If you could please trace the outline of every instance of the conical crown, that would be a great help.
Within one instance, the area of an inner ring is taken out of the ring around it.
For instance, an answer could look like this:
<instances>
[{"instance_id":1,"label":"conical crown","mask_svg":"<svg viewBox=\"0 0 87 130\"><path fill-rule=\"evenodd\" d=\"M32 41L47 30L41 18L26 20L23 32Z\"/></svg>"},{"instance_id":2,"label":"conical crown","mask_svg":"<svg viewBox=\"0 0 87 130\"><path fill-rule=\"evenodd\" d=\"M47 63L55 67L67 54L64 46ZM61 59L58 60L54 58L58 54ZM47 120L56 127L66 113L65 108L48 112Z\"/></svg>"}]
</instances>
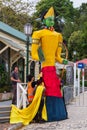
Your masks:
<instances>
[{"instance_id":1,"label":"conical crown","mask_svg":"<svg viewBox=\"0 0 87 130\"><path fill-rule=\"evenodd\" d=\"M52 6L45 15L44 18L48 18L49 17L54 16L54 10Z\"/></svg>"}]
</instances>

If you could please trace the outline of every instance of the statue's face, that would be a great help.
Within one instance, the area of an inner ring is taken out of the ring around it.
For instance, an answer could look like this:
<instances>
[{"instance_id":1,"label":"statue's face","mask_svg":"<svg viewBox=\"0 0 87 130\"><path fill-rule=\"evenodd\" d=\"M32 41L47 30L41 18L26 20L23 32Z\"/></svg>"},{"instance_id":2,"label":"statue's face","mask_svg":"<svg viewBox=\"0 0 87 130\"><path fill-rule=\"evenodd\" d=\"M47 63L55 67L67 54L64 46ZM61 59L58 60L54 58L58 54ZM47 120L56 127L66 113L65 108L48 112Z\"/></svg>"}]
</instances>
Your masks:
<instances>
[{"instance_id":1,"label":"statue's face","mask_svg":"<svg viewBox=\"0 0 87 130\"><path fill-rule=\"evenodd\" d=\"M54 25L54 17L49 17L45 19L44 18L44 22L47 27L53 27Z\"/></svg>"}]
</instances>

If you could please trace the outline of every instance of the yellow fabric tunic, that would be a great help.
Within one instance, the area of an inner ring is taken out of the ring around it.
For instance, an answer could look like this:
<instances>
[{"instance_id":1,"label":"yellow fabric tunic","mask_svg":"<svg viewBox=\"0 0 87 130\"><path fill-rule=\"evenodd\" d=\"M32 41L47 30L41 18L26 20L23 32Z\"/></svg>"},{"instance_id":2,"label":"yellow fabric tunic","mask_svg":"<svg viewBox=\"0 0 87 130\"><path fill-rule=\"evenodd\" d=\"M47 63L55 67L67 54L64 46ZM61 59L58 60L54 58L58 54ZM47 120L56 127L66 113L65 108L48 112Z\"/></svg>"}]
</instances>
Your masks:
<instances>
[{"instance_id":1,"label":"yellow fabric tunic","mask_svg":"<svg viewBox=\"0 0 87 130\"><path fill-rule=\"evenodd\" d=\"M39 60L38 54L37 50L40 45L41 42L41 47L44 54L45 59L46 60L42 62L42 67L49 66L53 66L55 65L55 61L57 61L61 63L63 62L63 58L61 58L62 45L63 39L61 34L56 32L57 31L51 31L47 29L41 29L43 30L35 31L32 36L33 41L32 48L31 53L32 51L32 58L35 60Z\"/></svg>"}]
</instances>

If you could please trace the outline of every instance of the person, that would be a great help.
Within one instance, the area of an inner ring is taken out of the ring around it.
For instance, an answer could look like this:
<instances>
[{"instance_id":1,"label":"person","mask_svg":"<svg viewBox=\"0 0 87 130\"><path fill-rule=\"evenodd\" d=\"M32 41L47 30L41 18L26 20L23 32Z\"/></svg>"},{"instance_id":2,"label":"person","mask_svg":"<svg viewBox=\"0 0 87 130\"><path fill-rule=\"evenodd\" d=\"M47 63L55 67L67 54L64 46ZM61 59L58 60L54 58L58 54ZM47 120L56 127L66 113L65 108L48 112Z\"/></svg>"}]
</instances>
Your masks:
<instances>
[{"instance_id":1,"label":"person","mask_svg":"<svg viewBox=\"0 0 87 130\"><path fill-rule=\"evenodd\" d=\"M17 103L17 83L20 83L21 81L19 77L19 71L17 66L15 66L14 69L11 74L11 78L13 90L13 95L12 104L16 105Z\"/></svg>"},{"instance_id":2,"label":"person","mask_svg":"<svg viewBox=\"0 0 87 130\"><path fill-rule=\"evenodd\" d=\"M41 62L41 66L42 66L41 70L43 74L43 79L46 90L45 92L46 98L46 104L47 114L48 122L51 121L57 121L67 119L67 113L63 99L63 98L60 87L60 82L56 74L56 72L55 63L58 62L62 64L68 64L68 60L61 57L62 50L62 46L63 40L62 34L55 31L53 25L54 27L54 9L52 6L47 12L46 11L42 17L42 21L44 25L44 28L40 30L36 31L33 32L32 39L32 47L31 54L33 59Z\"/></svg>"},{"instance_id":3,"label":"person","mask_svg":"<svg viewBox=\"0 0 87 130\"><path fill-rule=\"evenodd\" d=\"M30 73L27 77L28 85L28 91L27 89L28 95L28 100L29 104L31 104L33 100L34 96L34 90L35 86L34 79L34 75L33 77Z\"/></svg>"}]
</instances>

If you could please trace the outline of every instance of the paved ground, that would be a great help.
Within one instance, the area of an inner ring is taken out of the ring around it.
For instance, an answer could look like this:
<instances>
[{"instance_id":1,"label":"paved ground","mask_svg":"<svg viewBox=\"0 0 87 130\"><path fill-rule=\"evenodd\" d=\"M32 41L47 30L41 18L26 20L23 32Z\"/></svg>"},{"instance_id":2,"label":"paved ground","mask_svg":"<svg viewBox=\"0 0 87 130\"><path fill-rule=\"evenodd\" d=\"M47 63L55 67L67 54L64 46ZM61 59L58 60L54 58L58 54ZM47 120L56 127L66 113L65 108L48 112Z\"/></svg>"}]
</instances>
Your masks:
<instances>
[{"instance_id":1,"label":"paved ground","mask_svg":"<svg viewBox=\"0 0 87 130\"><path fill-rule=\"evenodd\" d=\"M59 130L87 130L87 92L83 93L85 94L80 94L80 96L78 96L68 105L67 106L68 115L69 119L61 121L53 122L45 123L39 124L41 123L32 123L26 126L24 126L19 129L20 128L18 127L22 125L10 125L12 126L8 127L8 129L1 129L4 130L54 130L52 129Z\"/></svg>"},{"instance_id":2,"label":"paved ground","mask_svg":"<svg viewBox=\"0 0 87 130\"><path fill-rule=\"evenodd\" d=\"M87 92L84 93L86 94L82 94L76 98L73 102L70 103L72 104L67 105L67 108L69 119L61 121L46 123L41 124L39 123L34 123L30 124L27 126L25 126L18 130L54 130L52 129L57 130L87 130L87 99L86 101L87 97Z\"/></svg>"},{"instance_id":3,"label":"paved ground","mask_svg":"<svg viewBox=\"0 0 87 130\"><path fill-rule=\"evenodd\" d=\"M73 109L72 115L70 111L72 111L72 109L70 108L68 108L69 111L68 110L69 114L69 119L57 122L46 123L42 124L36 123L38 124L31 124L20 129L21 130L54 130L52 129L59 130L87 130L87 108L86 107L82 108L81 106L81 108L77 107L77 110L76 109L74 106ZM75 112L77 111L78 111L79 112Z\"/></svg>"},{"instance_id":4,"label":"paved ground","mask_svg":"<svg viewBox=\"0 0 87 130\"><path fill-rule=\"evenodd\" d=\"M6 101L2 101L0 102L0 106L6 106L11 105L12 101L13 100L10 100Z\"/></svg>"}]
</instances>

